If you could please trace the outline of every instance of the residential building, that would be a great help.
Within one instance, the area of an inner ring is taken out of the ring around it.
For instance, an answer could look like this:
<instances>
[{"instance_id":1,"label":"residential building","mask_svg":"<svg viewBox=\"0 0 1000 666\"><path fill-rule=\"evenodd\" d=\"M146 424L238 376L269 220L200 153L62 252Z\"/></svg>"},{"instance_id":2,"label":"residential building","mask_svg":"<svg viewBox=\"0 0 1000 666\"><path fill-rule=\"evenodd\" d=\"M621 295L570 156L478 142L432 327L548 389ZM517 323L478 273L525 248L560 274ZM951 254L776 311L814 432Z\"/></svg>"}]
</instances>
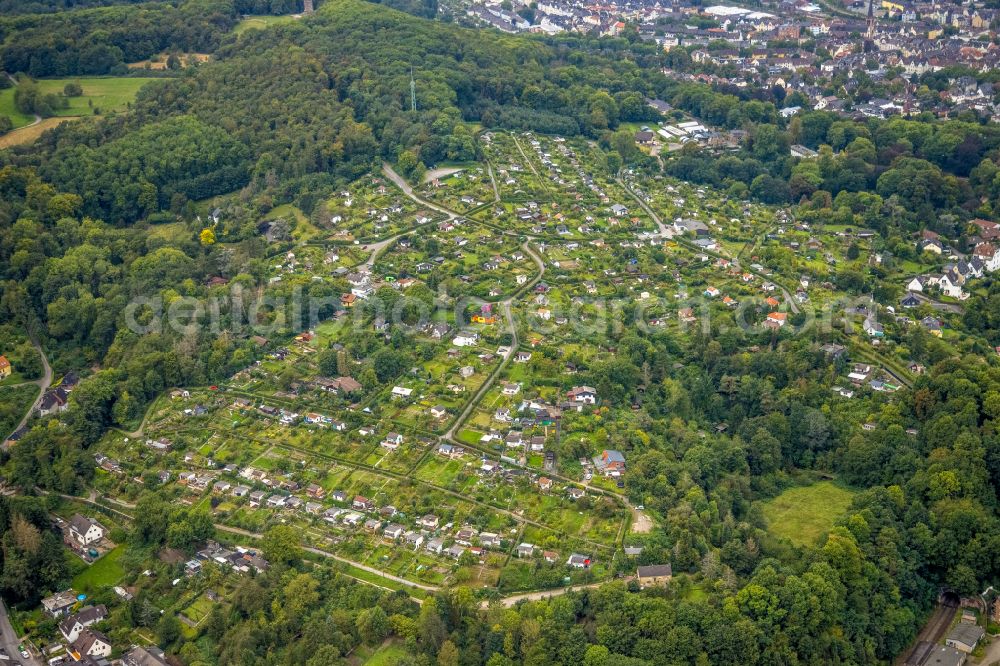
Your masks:
<instances>
[{"instance_id":1,"label":"residential building","mask_svg":"<svg viewBox=\"0 0 1000 666\"><path fill-rule=\"evenodd\" d=\"M71 645L74 652L82 656L101 657L107 657L111 655L112 647L110 640L105 635L100 632L87 628L82 631L77 638Z\"/></svg>"},{"instance_id":2,"label":"residential building","mask_svg":"<svg viewBox=\"0 0 1000 666\"><path fill-rule=\"evenodd\" d=\"M75 514L69 524L69 535L80 547L85 547L101 540L104 536L106 532L105 528L98 523L95 519L85 517L80 514Z\"/></svg>"},{"instance_id":3,"label":"residential building","mask_svg":"<svg viewBox=\"0 0 1000 666\"><path fill-rule=\"evenodd\" d=\"M169 666L166 660L164 652L156 646L142 647L137 646L128 651L122 658L122 666Z\"/></svg>"},{"instance_id":4,"label":"residential building","mask_svg":"<svg viewBox=\"0 0 1000 666\"><path fill-rule=\"evenodd\" d=\"M71 590L66 590L45 598L41 602L45 613L51 617L56 618L66 616L71 608L78 602L75 593Z\"/></svg>"},{"instance_id":5,"label":"residential building","mask_svg":"<svg viewBox=\"0 0 1000 666\"><path fill-rule=\"evenodd\" d=\"M107 617L107 608L103 605L97 606L88 606L83 608L75 614L67 618L59 623L59 628L66 641L71 643L77 640L83 630L103 620Z\"/></svg>"},{"instance_id":6,"label":"residential building","mask_svg":"<svg viewBox=\"0 0 1000 666\"><path fill-rule=\"evenodd\" d=\"M672 578L672 568L670 564L664 564L660 565L655 565L639 566L637 569L637 577L640 588L645 589L649 587L666 587Z\"/></svg>"},{"instance_id":7,"label":"residential building","mask_svg":"<svg viewBox=\"0 0 1000 666\"><path fill-rule=\"evenodd\" d=\"M976 647L985 634L985 630L979 624L960 623L955 625L947 635L945 641L945 645L956 649L966 653L971 653Z\"/></svg>"},{"instance_id":8,"label":"residential building","mask_svg":"<svg viewBox=\"0 0 1000 666\"><path fill-rule=\"evenodd\" d=\"M619 475L625 471L625 458L623 454L616 450L604 450L600 455L593 458L594 464L598 471L608 476L615 475Z\"/></svg>"}]
</instances>

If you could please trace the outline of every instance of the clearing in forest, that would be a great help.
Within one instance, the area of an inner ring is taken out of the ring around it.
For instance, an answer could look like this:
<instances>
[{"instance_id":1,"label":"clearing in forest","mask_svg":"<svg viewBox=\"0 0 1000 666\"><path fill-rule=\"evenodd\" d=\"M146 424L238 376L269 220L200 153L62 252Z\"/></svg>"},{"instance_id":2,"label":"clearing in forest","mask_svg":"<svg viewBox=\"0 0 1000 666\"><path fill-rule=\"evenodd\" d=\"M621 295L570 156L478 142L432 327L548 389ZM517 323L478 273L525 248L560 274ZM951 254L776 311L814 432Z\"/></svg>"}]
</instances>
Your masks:
<instances>
[{"instance_id":1,"label":"clearing in forest","mask_svg":"<svg viewBox=\"0 0 1000 666\"><path fill-rule=\"evenodd\" d=\"M814 545L834 524L847 510L853 497L853 492L831 481L823 481L806 486L794 487L763 503L763 512L768 524L769 531L776 536L787 539L796 545Z\"/></svg>"}]
</instances>

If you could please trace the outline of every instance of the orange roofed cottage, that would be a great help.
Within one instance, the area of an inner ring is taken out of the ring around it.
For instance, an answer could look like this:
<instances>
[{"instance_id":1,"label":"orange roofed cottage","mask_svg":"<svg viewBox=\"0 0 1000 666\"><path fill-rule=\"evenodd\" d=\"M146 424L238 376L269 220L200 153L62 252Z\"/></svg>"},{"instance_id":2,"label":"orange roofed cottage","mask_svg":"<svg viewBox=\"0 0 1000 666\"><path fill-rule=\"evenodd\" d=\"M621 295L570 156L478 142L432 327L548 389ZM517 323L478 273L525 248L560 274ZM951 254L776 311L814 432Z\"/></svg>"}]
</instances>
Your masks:
<instances>
[{"instance_id":1,"label":"orange roofed cottage","mask_svg":"<svg viewBox=\"0 0 1000 666\"><path fill-rule=\"evenodd\" d=\"M600 472L607 476L618 476L625 471L625 458L622 453L616 450L604 450L601 454L593 459L596 467Z\"/></svg>"},{"instance_id":2,"label":"orange roofed cottage","mask_svg":"<svg viewBox=\"0 0 1000 666\"><path fill-rule=\"evenodd\" d=\"M0 355L0 379L4 379L12 374L12 367L10 361L4 355Z\"/></svg>"}]
</instances>

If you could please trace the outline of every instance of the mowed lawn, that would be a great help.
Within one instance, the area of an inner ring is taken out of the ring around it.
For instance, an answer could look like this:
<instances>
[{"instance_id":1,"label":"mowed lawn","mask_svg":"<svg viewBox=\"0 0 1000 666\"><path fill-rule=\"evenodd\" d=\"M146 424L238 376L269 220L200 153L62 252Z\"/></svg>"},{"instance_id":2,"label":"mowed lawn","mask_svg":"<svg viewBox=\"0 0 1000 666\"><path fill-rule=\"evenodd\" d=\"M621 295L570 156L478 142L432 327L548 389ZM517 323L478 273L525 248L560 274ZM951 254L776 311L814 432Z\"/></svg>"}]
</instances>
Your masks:
<instances>
[{"instance_id":1,"label":"mowed lawn","mask_svg":"<svg viewBox=\"0 0 1000 666\"><path fill-rule=\"evenodd\" d=\"M119 545L85 569L73 579L72 586L76 591L90 594L98 590L108 588L116 584L124 576L124 571L119 561L124 553L124 546Z\"/></svg>"},{"instance_id":2,"label":"mowed lawn","mask_svg":"<svg viewBox=\"0 0 1000 666\"><path fill-rule=\"evenodd\" d=\"M66 84L72 82L79 83L84 95L69 99L69 108L55 110L55 116L81 116L92 115L95 107L103 114L122 111L134 100L140 88L149 82L158 79L148 78L134 78L96 77L89 78L42 79L36 82L41 92L47 93L61 94Z\"/></svg>"},{"instance_id":3,"label":"mowed lawn","mask_svg":"<svg viewBox=\"0 0 1000 666\"><path fill-rule=\"evenodd\" d=\"M807 486L790 488L774 498L763 503L763 513L768 525L769 531L779 537L787 539L795 545L816 545L820 539L848 509L853 497L853 492L831 481L823 481Z\"/></svg>"}]
</instances>

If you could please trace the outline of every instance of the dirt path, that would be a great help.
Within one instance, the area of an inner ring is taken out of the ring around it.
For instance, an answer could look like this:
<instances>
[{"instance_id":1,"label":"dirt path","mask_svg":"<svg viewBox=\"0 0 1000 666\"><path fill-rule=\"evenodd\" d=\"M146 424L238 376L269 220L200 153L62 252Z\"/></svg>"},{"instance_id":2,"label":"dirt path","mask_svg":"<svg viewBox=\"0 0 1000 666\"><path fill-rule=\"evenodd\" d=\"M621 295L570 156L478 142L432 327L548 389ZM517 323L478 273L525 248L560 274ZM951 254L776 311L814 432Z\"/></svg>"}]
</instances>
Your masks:
<instances>
[{"instance_id":1,"label":"dirt path","mask_svg":"<svg viewBox=\"0 0 1000 666\"><path fill-rule=\"evenodd\" d=\"M422 183L428 183L436 179L454 174L466 169L463 167L443 167L429 170L423 175Z\"/></svg>"},{"instance_id":2,"label":"dirt path","mask_svg":"<svg viewBox=\"0 0 1000 666\"><path fill-rule=\"evenodd\" d=\"M454 219L460 217L457 213L437 204L431 202L421 197L414 192L412 188L392 167L389 163L385 162L382 167L383 173L387 177L410 198L422 205L447 215L449 219Z\"/></svg>"},{"instance_id":3,"label":"dirt path","mask_svg":"<svg viewBox=\"0 0 1000 666\"><path fill-rule=\"evenodd\" d=\"M500 203L501 199L500 195L497 181L491 164L487 161L487 170L490 177L492 186L494 193L494 203Z\"/></svg>"},{"instance_id":4,"label":"dirt path","mask_svg":"<svg viewBox=\"0 0 1000 666\"><path fill-rule=\"evenodd\" d=\"M660 218L643 199L638 196L619 176L616 180L652 219L657 226L659 232L662 237L666 238L672 235Z\"/></svg>"},{"instance_id":5,"label":"dirt path","mask_svg":"<svg viewBox=\"0 0 1000 666\"><path fill-rule=\"evenodd\" d=\"M631 527L631 532L635 534L645 534L650 532L654 525L650 517L644 512L634 507L631 508L633 519Z\"/></svg>"},{"instance_id":6,"label":"dirt path","mask_svg":"<svg viewBox=\"0 0 1000 666\"><path fill-rule=\"evenodd\" d=\"M603 582L583 585L571 586L542 591L517 594L501 598L497 601L504 607L512 607L518 603L524 601L537 601L560 596L569 592L596 588L604 584ZM489 607L490 601L482 601L480 607L484 609Z\"/></svg>"},{"instance_id":7,"label":"dirt path","mask_svg":"<svg viewBox=\"0 0 1000 666\"><path fill-rule=\"evenodd\" d=\"M159 395L148 404L138 429L132 432L128 432L120 431L127 437L131 439L138 439L142 437L147 424L153 409L159 399Z\"/></svg>"}]
</instances>

